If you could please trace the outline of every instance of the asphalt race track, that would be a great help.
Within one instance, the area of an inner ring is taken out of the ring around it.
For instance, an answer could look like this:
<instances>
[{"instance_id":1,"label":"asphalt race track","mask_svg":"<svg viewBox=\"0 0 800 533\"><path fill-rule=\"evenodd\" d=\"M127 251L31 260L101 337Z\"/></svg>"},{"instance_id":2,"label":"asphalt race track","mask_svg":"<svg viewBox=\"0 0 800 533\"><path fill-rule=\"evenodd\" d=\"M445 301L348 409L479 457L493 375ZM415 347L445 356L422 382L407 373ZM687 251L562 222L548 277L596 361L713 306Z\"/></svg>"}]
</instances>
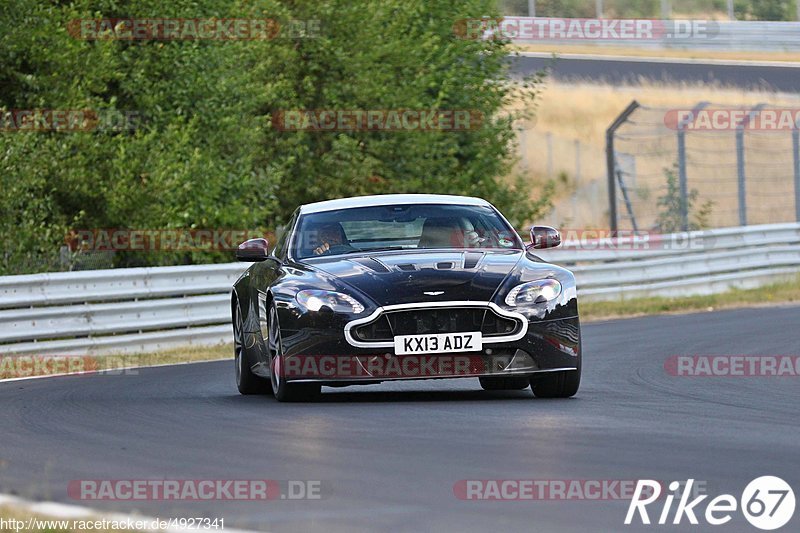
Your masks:
<instances>
[{"instance_id":1,"label":"asphalt race track","mask_svg":"<svg viewBox=\"0 0 800 533\"><path fill-rule=\"evenodd\" d=\"M578 396L570 400L536 400L529 391L492 393L480 391L477 380L415 382L346 389L325 389L322 401L312 404L279 404L269 397L242 397L235 391L232 361L145 369L133 375L73 376L0 383L0 492L119 511L137 511L162 518L199 515L225 518L225 527L280 531L349 531L372 530L415 531L756 531L739 512L724 526L632 526L623 526L628 501L463 501L454 497L453 484L464 479L636 480L703 480L711 497L728 492L738 498L748 481L763 475L779 475L797 490L800 485L800 377L724 378L674 377L664 372L664 361L674 354L800 354L800 307L774 307L688 315L653 317L589 324L584 329L585 360L584 381ZM67 497L68 481L82 479L231 479L322 480L322 500L171 502L80 502ZM800 510L783 530L798 531ZM661 504L650 513L654 521L661 512Z\"/></svg>"},{"instance_id":2,"label":"asphalt race track","mask_svg":"<svg viewBox=\"0 0 800 533\"><path fill-rule=\"evenodd\" d=\"M787 63L783 65L755 64L721 64L683 61L679 60L649 61L643 58L617 59L606 59L599 56L593 58L543 57L520 56L512 58L513 70L516 74L528 75L546 68L550 69L553 78L563 82L576 82L580 81L601 82L613 85L635 85L644 80L649 82L678 83L731 86L745 89L754 88L770 89L785 92L800 92L800 67L795 63Z\"/></svg>"}]
</instances>

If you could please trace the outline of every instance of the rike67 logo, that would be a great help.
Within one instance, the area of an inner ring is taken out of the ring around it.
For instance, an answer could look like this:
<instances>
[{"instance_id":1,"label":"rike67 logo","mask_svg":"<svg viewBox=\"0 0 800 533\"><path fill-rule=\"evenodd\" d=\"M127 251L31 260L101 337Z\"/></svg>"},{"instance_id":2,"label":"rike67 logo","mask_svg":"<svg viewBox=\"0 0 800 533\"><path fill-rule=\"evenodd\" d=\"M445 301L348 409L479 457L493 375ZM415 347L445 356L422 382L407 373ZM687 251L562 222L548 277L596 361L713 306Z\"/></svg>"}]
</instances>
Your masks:
<instances>
[{"instance_id":1,"label":"rike67 logo","mask_svg":"<svg viewBox=\"0 0 800 533\"><path fill-rule=\"evenodd\" d=\"M707 502L704 513L700 512L701 504L709 495L700 495L690 501L694 479L687 480L684 490L680 491L683 484L677 481L670 483L668 488L672 493L663 498L663 506L656 523L660 525L667 524L672 513L672 506L677 495L680 498L671 520L672 525L680 525L684 517L692 525L699 524L698 515L705 519L706 523L714 526L728 523L739 508L749 524L761 530L774 530L782 527L790 521L794 513L796 501L794 493L790 485L780 478L772 476L762 476L752 481L747 485L738 501L732 494L722 494ZM642 524L649 525L651 520L647 507L661 498L662 485L656 480L639 480L625 519L626 526L632 524L637 515Z\"/></svg>"}]
</instances>

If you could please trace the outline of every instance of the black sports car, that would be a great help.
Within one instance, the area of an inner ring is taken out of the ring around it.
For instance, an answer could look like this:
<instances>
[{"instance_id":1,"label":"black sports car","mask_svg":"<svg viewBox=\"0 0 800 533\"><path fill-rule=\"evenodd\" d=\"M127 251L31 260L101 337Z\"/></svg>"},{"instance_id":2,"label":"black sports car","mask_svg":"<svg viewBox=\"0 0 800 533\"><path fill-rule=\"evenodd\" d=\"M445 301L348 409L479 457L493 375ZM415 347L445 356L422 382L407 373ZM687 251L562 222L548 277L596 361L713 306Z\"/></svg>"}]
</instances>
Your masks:
<instances>
[{"instance_id":1,"label":"black sports car","mask_svg":"<svg viewBox=\"0 0 800 533\"><path fill-rule=\"evenodd\" d=\"M273 393L279 401L309 399L320 392L321 387L379 383L386 380L477 377L485 390L523 389L529 386L538 397L570 397L578 391L581 369L581 349L575 278L571 272L542 260L531 252L561 244L558 231L542 225L531 228L531 244L526 246L505 218L490 204L482 199L439 195L383 195L325 201L299 207L270 251L266 239L252 239L238 246L237 259L254 262L234 284L231 305L235 347L236 381L241 394Z\"/></svg>"}]
</instances>

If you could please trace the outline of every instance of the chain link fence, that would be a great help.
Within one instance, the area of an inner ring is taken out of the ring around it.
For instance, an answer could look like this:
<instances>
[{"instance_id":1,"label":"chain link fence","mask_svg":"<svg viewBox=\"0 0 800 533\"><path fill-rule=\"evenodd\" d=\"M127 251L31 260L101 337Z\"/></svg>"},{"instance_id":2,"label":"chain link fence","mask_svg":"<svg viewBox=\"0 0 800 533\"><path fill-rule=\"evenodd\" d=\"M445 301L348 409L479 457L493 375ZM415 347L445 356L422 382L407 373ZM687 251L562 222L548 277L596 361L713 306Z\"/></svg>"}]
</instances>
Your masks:
<instances>
[{"instance_id":1,"label":"chain link fence","mask_svg":"<svg viewBox=\"0 0 800 533\"><path fill-rule=\"evenodd\" d=\"M609 219L611 228L666 232L708 228L800 221L800 155L798 148L798 122L800 109L777 109L762 104L750 107L716 106L706 101L685 109L670 109L640 106L634 102L609 131L607 141L609 153Z\"/></svg>"}]
</instances>

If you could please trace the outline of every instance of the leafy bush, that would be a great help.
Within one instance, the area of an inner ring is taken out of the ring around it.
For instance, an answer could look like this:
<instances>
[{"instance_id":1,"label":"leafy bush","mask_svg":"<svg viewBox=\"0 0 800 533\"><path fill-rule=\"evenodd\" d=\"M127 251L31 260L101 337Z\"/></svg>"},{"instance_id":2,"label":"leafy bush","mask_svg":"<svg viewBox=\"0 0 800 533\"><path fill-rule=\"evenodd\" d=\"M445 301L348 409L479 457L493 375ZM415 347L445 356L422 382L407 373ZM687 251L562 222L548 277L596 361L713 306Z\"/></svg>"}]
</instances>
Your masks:
<instances>
[{"instance_id":1,"label":"leafy bush","mask_svg":"<svg viewBox=\"0 0 800 533\"><path fill-rule=\"evenodd\" d=\"M677 164L670 169L664 169L667 188L666 193L658 198L657 205L661 209L657 218L656 229L663 233L671 233L683 231L683 223L684 201L681 197L679 179L677 175ZM708 228L714 201L708 200L698 208L694 208L699 194L696 189L690 189L687 193L685 209L689 216L688 230L692 231Z\"/></svg>"},{"instance_id":2,"label":"leafy bush","mask_svg":"<svg viewBox=\"0 0 800 533\"><path fill-rule=\"evenodd\" d=\"M760 0L756 1L744 0L736 0L734 6L737 19L745 20L785 21L794 19L795 4L793 0Z\"/></svg>"}]
</instances>

